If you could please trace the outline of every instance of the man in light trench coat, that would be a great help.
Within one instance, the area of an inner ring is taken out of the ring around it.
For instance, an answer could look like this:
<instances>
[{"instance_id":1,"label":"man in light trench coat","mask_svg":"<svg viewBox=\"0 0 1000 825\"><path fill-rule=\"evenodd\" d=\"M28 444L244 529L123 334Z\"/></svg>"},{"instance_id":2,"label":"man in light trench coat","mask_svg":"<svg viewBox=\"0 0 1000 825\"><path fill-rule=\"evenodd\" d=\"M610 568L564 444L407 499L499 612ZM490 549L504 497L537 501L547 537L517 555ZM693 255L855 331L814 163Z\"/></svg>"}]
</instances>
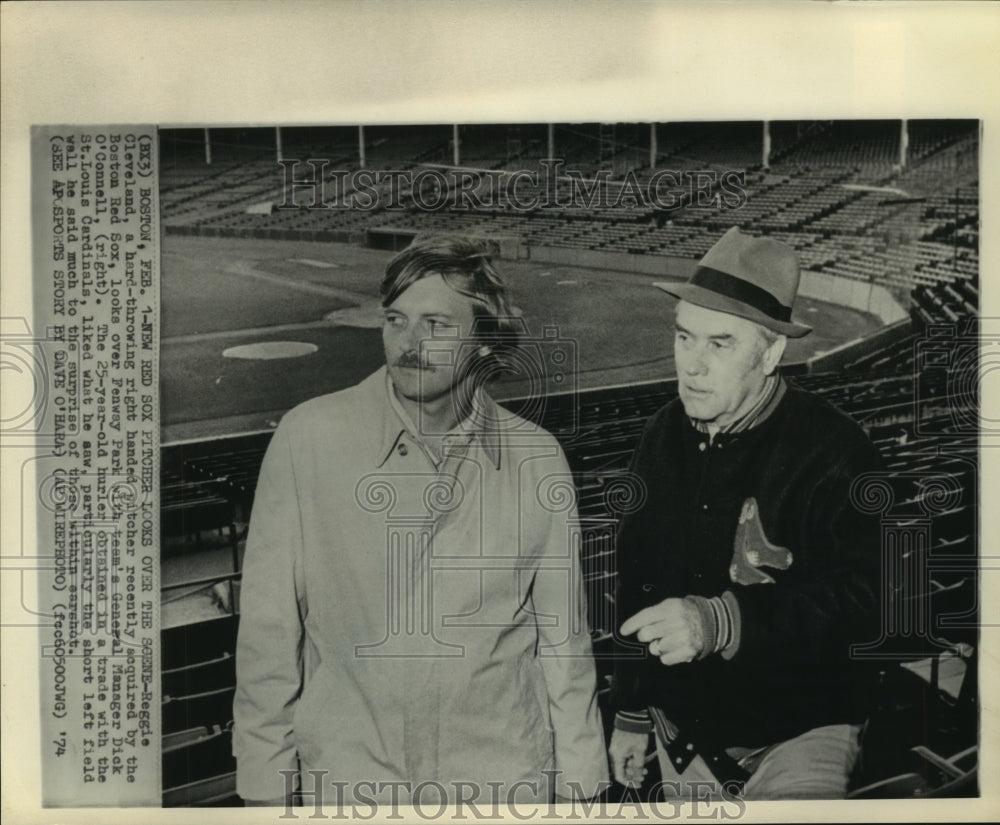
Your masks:
<instances>
[{"instance_id":1,"label":"man in light trench coat","mask_svg":"<svg viewBox=\"0 0 1000 825\"><path fill-rule=\"evenodd\" d=\"M299 787L305 804L335 804L471 802L488 805L595 796L608 774L581 578L572 476L554 437L499 407L482 388L504 354L511 355L513 321L506 291L483 244L455 236L419 239L389 262L381 287L386 366L352 388L308 401L285 415L267 450L254 502L243 577L234 710L238 792L248 804L286 805Z\"/></svg>"}]
</instances>

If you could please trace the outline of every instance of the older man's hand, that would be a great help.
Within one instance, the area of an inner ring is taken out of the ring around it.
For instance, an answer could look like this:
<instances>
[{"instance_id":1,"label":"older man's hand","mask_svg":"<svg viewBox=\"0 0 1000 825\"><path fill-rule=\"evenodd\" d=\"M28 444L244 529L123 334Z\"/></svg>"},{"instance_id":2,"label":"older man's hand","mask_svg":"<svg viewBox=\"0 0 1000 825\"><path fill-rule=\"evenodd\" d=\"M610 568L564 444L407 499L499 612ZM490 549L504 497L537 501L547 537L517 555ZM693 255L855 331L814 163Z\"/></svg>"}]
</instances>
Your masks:
<instances>
[{"instance_id":1,"label":"older man's hand","mask_svg":"<svg viewBox=\"0 0 1000 825\"><path fill-rule=\"evenodd\" d=\"M622 636L635 633L638 640L647 644L651 655L658 657L665 666L693 661L702 651L704 642L701 620L696 606L680 598L669 598L657 604L643 609L625 621L621 627Z\"/></svg>"},{"instance_id":2,"label":"older man's hand","mask_svg":"<svg viewBox=\"0 0 1000 825\"><path fill-rule=\"evenodd\" d=\"M641 786L647 771L645 767L645 757L649 742L649 734L629 732L615 728L612 732L609 750L614 778L619 784Z\"/></svg>"}]
</instances>

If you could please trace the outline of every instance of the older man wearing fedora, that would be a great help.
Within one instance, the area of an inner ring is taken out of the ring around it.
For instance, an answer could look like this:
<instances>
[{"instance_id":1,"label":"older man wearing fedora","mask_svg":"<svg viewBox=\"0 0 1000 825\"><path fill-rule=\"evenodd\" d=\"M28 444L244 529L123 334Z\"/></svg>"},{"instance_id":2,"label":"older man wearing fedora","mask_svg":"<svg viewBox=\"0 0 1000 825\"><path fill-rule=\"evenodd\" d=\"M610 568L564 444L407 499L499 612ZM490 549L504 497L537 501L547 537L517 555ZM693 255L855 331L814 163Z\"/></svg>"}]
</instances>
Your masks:
<instances>
[{"instance_id":1,"label":"older man wearing fedora","mask_svg":"<svg viewBox=\"0 0 1000 825\"><path fill-rule=\"evenodd\" d=\"M647 489L644 504L622 520L618 544L618 644L614 696L617 714L610 752L617 781L640 782L650 730L655 732L665 796L697 798L743 795L745 799L843 798L856 757L869 686L868 673L851 659L850 647L877 639L877 593L880 576L880 527L851 504L851 486L860 474L880 468L880 456L856 424L824 400L787 384L777 369L789 338L807 335L811 328L791 320L800 271L794 250L776 240L747 236L734 227L706 254L687 284L655 284L677 298L674 346L679 398L658 411L648 422L631 467Z\"/></svg>"}]
</instances>

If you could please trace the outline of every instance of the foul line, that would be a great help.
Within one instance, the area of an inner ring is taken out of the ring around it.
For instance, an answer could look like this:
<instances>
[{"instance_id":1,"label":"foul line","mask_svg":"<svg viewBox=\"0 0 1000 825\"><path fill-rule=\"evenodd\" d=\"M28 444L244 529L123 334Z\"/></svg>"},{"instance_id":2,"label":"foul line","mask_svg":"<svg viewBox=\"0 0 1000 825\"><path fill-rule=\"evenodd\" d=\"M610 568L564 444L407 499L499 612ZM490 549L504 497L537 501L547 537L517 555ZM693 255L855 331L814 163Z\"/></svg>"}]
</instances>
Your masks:
<instances>
[{"instance_id":1,"label":"foul line","mask_svg":"<svg viewBox=\"0 0 1000 825\"><path fill-rule=\"evenodd\" d=\"M341 288L324 286L310 283L299 283L286 277L262 272L251 265L238 260L225 268L230 273L309 294L335 298L360 306L377 301L375 296ZM161 343L189 343L223 339L241 336L342 326L336 322L322 318L313 321L201 333L196 333L165 338L161 338Z\"/></svg>"}]
</instances>

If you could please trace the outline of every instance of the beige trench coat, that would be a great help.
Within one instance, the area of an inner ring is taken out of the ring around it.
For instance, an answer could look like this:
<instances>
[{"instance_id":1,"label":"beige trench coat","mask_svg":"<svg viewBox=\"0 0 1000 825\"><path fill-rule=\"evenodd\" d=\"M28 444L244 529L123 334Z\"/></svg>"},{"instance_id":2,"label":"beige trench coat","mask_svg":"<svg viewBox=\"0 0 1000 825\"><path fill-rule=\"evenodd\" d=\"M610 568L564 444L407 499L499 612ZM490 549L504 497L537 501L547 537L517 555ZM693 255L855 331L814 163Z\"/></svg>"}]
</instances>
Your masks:
<instances>
[{"instance_id":1,"label":"beige trench coat","mask_svg":"<svg viewBox=\"0 0 1000 825\"><path fill-rule=\"evenodd\" d=\"M579 539L571 474L555 438L502 411L482 392L474 430L446 448L444 461L437 467L390 400L385 368L351 389L307 402L286 415L269 446L258 484L244 564L234 710L238 792L246 799L275 799L285 794L282 770L301 770L304 789L312 790L315 775L325 780L329 803L371 799L406 802L419 783L440 783L448 798L480 791L482 801L570 795L570 781L592 795L608 774L579 563Z\"/></svg>"}]
</instances>

